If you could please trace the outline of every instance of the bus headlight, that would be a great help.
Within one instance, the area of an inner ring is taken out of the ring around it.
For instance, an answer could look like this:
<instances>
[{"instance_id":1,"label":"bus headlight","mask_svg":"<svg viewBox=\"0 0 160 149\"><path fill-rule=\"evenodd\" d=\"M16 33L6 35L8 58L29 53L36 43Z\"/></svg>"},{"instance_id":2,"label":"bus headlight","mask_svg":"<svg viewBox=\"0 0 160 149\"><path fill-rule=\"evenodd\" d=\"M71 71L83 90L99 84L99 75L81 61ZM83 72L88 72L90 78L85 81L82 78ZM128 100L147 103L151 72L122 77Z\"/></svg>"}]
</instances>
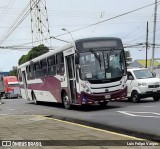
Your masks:
<instances>
[{"instance_id":1,"label":"bus headlight","mask_svg":"<svg viewBox=\"0 0 160 149\"><path fill-rule=\"evenodd\" d=\"M81 87L83 91L87 93L91 93L91 91L89 87L85 84L81 83Z\"/></svg>"}]
</instances>

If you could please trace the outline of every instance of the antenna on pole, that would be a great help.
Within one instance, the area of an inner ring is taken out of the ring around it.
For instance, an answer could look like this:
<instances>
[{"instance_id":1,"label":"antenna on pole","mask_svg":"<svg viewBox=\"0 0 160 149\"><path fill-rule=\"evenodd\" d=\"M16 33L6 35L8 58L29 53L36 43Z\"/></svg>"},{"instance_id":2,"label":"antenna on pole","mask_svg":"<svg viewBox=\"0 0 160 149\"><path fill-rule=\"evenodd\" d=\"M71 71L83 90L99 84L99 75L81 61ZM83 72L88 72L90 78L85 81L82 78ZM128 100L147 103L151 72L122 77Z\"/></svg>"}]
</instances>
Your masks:
<instances>
[{"instance_id":1,"label":"antenna on pole","mask_svg":"<svg viewBox=\"0 0 160 149\"><path fill-rule=\"evenodd\" d=\"M51 45L50 34L48 18L46 4L46 0L30 0L31 19L31 24L32 40L32 46L38 46L34 44L36 44L41 45L39 44L44 44L46 46L50 47Z\"/></svg>"}]
</instances>

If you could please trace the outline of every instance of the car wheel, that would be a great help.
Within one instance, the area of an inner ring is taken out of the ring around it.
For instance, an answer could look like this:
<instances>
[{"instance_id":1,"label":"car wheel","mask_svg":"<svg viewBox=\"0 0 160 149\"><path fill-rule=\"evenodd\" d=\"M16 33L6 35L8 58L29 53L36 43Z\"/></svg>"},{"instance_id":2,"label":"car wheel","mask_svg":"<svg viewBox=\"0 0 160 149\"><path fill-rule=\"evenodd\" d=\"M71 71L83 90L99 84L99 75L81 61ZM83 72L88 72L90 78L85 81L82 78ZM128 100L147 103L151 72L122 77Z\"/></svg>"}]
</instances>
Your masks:
<instances>
[{"instance_id":1,"label":"car wheel","mask_svg":"<svg viewBox=\"0 0 160 149\"><path fill-rule=\"evenodd\" d=\"M12 99L11 94L8 94L8 99Z\"/></svg>"},{"instance_id":2,"label":"car wheel","mask_svg":"<svg viewBox=\"0 0 160 149\"><path fill-rule=\"evenodd\" d=\"M159 96L155 96L153 97L154 101L159 101L160 97Z\"/></svg>"},{"instance_id":3,"label":"car wheel","mask_svg":"<svg viewBox=\"0 0 160 149\"><path fill-rule=\"evenodd\" d=\"M71 109L71 105L69 97L67 93L64 93L63 98L63 102L65 110L66 109Z\"/></svg>"},{"instance_id":4,"label":"car wheel","mask_svg":"<svg viewBox=\"0 0 160 149\"><path fill-rule=\"evenodd\" d=\"M133 103L138 103L140 101L140 97L138 92L137 91L133 91L131 95L131 99Z\"/></svg>"}]
</instances>

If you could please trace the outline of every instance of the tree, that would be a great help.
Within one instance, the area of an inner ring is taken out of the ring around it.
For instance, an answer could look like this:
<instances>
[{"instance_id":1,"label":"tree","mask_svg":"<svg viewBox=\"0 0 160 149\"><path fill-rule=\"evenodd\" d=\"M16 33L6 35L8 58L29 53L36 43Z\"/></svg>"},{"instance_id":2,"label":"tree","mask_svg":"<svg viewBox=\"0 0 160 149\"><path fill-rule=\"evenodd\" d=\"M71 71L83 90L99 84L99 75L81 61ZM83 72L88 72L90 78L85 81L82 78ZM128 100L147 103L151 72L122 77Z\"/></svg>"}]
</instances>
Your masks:
<instances>
[{"instance_id":1,"label":"tree","mask_svg":"<svg viewBox=\"0 0 160 149\"><path fill-rule=\"evenodd\" d=\"M129 66L131 64L132 60L131 56L130 51L125 51L125 55L127 66Z\"/></svg>"},{"instance_id":2,"label":"tree","mask_svg":"<svg viewBox=\"0 0 160 149\"><path fill-rule=\"evenodd\" d=\"M13 69L9 71L9 76L18 76L17 72L17 68L18 67L14 66L11 68Z\"/></svg>"},{"instance_id":3,"label":"tree","mask_svg":"<svg viewBox=\"0 0 160 149\"><path fill-rule=\"evenodd\" d=\"M24 55L19 59L18 64L20 65L30 60L32 60L32 59L37 57L45 53L49 52L49 51L48 47L47 47L42 44L41 45L34 47L29 51L27 55Z\"/></svg>"}]
</instances>

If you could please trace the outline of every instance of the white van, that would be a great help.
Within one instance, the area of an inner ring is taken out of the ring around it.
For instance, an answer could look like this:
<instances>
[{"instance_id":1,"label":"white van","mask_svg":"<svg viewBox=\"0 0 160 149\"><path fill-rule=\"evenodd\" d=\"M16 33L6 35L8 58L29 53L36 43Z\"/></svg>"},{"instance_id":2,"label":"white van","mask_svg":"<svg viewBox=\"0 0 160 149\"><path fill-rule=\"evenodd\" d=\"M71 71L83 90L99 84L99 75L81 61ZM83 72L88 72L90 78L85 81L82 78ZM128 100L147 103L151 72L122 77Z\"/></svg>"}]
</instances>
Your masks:
<instances>
[{"instance_id":1,"label":"white van","mask_svg":"<svg viewBox=\"0 0 160 149\"><path fill-rule=\"evenodd\" d=\"M127 79L128 77L127 84L127 96L131 101L135 103L140 101L140 98L153 97L153 98L155 101L159 101L160 97L160 79L155 77L155 76L149 69L145 68L134 68L132 69L128 69L127 72Z\"/></svg>"}]
</instances>

